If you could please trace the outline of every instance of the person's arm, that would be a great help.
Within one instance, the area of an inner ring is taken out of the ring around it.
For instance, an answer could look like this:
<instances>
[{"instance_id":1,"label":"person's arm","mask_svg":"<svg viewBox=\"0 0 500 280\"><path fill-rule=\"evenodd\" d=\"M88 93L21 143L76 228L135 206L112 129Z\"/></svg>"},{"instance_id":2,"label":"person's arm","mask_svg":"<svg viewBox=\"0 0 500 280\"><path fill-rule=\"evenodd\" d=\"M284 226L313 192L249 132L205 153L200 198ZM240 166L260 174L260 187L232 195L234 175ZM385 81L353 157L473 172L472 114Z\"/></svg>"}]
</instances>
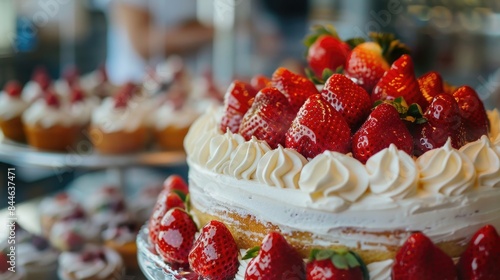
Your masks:
<instances>
[{"instance_id":1,"label":"person's arm","mask_svg":"<svg viewBox=\"0 0 500 280\"><path fill-rule=\"evenodd\" d=\"M122 26L126 31L135 50L144 58L148 58L159 52L166 54L182 54L194 51L205 44L211 42L213 35L213 28L202 25L196 21L191 20L179 25L169 27L163 30L158 29L154 26L151 16L148 11L129 4L117 2L115 8L115 13L114 17L118 24Z\"/></svg>"}]
</instances>

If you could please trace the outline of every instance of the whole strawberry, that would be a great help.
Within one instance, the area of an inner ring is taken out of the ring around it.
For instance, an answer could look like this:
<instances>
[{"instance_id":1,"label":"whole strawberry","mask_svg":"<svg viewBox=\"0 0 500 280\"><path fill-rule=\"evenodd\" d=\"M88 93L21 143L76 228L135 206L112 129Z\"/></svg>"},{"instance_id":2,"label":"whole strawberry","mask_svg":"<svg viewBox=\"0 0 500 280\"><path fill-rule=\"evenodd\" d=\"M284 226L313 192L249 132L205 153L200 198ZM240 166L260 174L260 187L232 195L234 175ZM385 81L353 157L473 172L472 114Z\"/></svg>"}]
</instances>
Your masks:
<instances>
[{"instance_id":1,"label":"whole strawberry","mask_svg":"<svg viewBox=\"0 0 500 280\"><path fill-rule=\"evenodd\" d=\"M372 103L369 95L366 91L344 75L338 74L333 74L325 83L321 94L324 99L329 102L336 111L340 112L348 124L352 131L355 131L362 123L370 113L372 107Z\"/></svg>"},{"instance_id":2,"label":"whole strawberry","mask_svg":"<svg viewBox=\"0 0 500 280\"><path fill-rule=\"evenodd\" d=\"M294 149L307 158L313 158L317 155L322 153L326 150L336 151L342 153L349 153L351 144L351 130L341 114L338 112L326 101L318 93L308 98L299 111L296 117L293 121L286 135L286 140L285 147Z\"/></svg>"},{"instance_id":3,"label":"whole strawberry","mask_svg":"<svg viewBox=\"0 0 500 280\"><path fill-rule=\"evenodd\" d=\"M261 74L256 74L258 75L253 76L250 82L250 84L255 90L257 92L266 87L271 86L271 80L267 77Z\"/></svg>"},{"instance_id":4,"label":"whole strawberry","mask_svg":"<svg viewBox=\"0 0 500 280\"><path fill-rule=\"evenodd\" d=\"M257 139L265 141L274 149L280 145L285 146L285 135L295 115L291 108L287 99L279 90L273 87L269 87L261 90L256 96L252 105L243 118L240 125L239 132L246 140L250 140L254 135Z\"/></svg>"},{"instance_id":5,"label":"whole strawberry","mask_svg":"<svg viewBox=\"0 0 500 280\"><path fill-rule=\"evenodd\" d=\"M4 92L11 97L15 98L19 98L21 96L22 88L22 87L20 83L16 81L9 81L4 87Z\"/></svg>"},{"instance_id":6,"label":"whole strawberry","mask_svg":"<svg viewBox=\"0 0 500 280\"><path fill-rule=\"evenodd\" d=\"M491 280L498 279L500 275L500 238L494 227L490 225L486 225L477 231L472 238L466 250L462 254L458 263L457 262L458 278L460 280Z\"/></svg>"},{"instance_id":7,"label":"whole strawberry","mask_svg":"<svg viewBox=\"0 0 500 280\"><path fill-rule=\"evenodd\" d=\"M373 90L371 97L372 101L374 102L378 100L393 100L399 97L403 97L408 104L416 103L425 109L427 106L427 101L421 93L419 87L417 80L414 73L414 67L412 59L409 55L404 54L394 62L389 70L388 69L378 82Z\"/></svg>"},{"instance_id":8,"label":"whole strawberry","mask_svg":"<svg viewBox=\"0 0 500 280\"><path fill-rule=\"evenodd\" d=\"M396 145L397 148L404 151L410 155L413 155L413 138L405 124L401 119L399 113L394 106L386 103L382 103L375 108L357 132L352 136L352 150L353 156L361 162L364 163L372 156L378 152L390 146L391 143Z\"/></svg>"},{"instance_id":9,"label":"whole strawberry","mask_svg":"<svg viewBox=\"0 0 500 280\"><path fill-rule=\"evenodd\" d=\"M346 60L344 73L356 83L364 88L369 94L372 90L386 71L390 68L390 64L403 54L409 52L408 48L394 38L394 35L390 34L376 34L374 33L370 35L374 41L372 42L364 42L356 46L350 53Z\"/></svg>"},{"instance_id":10,"label":"whole strawberry","mask_svg":"<svg viewBox=\"0 0 500 280\"><path fill-rule=\"evenodd\" d=\"M462 118L466 132L466 141L472 142L478 139L483 135L488 135L489 127L489 122L486 111L483 104L475 90L468 86L461 86L452 94L456 101L460 110L460 114Z\"/></svg>"},{"instance_id":11,"label":"whole strawberry","mask_svg":"<svg viewBox=\"0 0 500 280\"><path fill-rule=\"evenodd\" d=\"M172 191L178 193L176 194L181 194L185 195L189 194L189 189L187 184L183 178L181 176L174 174L175 175L171 175L164 181L163 185L163 189L168 193ZM181 197L182 199L182 195L180 195Z\"/></svg>"},{"instance_id":12,"label":"whole strawberry","mask_svg":"<svg viewBox=\"0 0 500 280\"><path fill-rule=\"evenodd\" d=\"M306 266L306 270L307 280L368 280L369 278L366 266L356 254L350 251L344 250L339 250L335 251L331 250L319 250L313 249L311 253L309 260Z\"/></svg>"},{"instance_id":13,"label":"whole strawberry","mask_svg":"<svg viewBox=\"0 0 500 280\"><path fill-rule=\"evenodd\" d=\"M281 234L277 232L271 232L266 235L261 244L261 246L253 249L243 257L245 259L253 257L253 259L249 262L245 274L245 280L279 279L305 279L305 265L300 255L292 248ZM254 256L255 252L258 255Z\"/></svg>"},{"instance_id":14,"label":"whole strawberry","mask_svg":"<svg viewBox=\"0 0 500 280\"><path fill-rule=\"evenodd\" d=\"M156 250L165 262L169 263L188 264L188 255L193 245L194 238L197 231L196 225L188 213L184 210L180 208L171 208L164 216L161 221L158 233L156 247L155 245Z\"/></svg>"},{"instance_id":15,"label":"whole strawberry","mask_svg":"<svg viewBox=\"0 0 500 280\"><path fill-rule=\"evenodd\" d=\"M421 233L415 233L410 236L400 249L396 255L392 269L392 280L455 280L457 277L454 264L451 258L438 248L432 242L428 237Z\"/></svg>"},{"instance_id":16,"label":"whole strawberry","mask_svg":"<svg viewBox=\"0 0 500 280\"><path fill-rule=\"evenodd\" d=\"M349 45L341 40L333 26L315 26L312 33L304 40L307 47L307 63L317 79L326 80L327 73L333 73L339 67L343 67L350 51Z\"/></svg>"},{"instance_id":17,"label":"whole strawberry","mask_svg":"<svg viewBox=\"0 0 500 280\"><path fill-rule=\"evenodd\" d=\"M310 96L314 94L318 94L318 91L315 85L309 80L305 77L294 73L286 69L281 67L274 72L272 76L271 85L281 91L288 100L292 109L293 113L296 113L307 99Z\"/></svg>"},{"instance_id":18,"label":"whole strawberry","mask_svg":"<svg viewBox=\"0 0 500 280\"><path fill-rule=\"evenodd\" d=\"M220 130L225 133L227 129L234 133L238 132L239 127L242 119L244 115L248 110L252 104L255 96L257 92L250 84L237 80L232 82L227 91L225 95L224 102L224 110L223 115L220 126Z\"/></svg>"},{"instance_id":19,"label":"whole strawberry","mask_svg":"<svg viewBox=\"0 0 500 280\"><path fill-rule=\"evenodd\" d=\"M412 132L415 146L415 155L419 156L429 150L443 146L450 137L451 139L451 143L454 148L458 149L466 143L465 131L460 114L459 108L452 95L444 94L440 94L435 96L432 102L429 106L423 116L427 119L426 123L415 125Z\"/></svg>"},{"instance_id":20,"label":"whole strawberry","mask_svg":"<svg viewBox=\"0 0 500 280\"><path fill-rule=\"evenodd\" d=\"M443 81L441 75L435 71L431 71L424 74L417 79L419 85L420 91L426 100L429 105L435 96L439 94L444 93Z\"/></svg>"},{"instance_id":21,"label":"whole strawberry","mask_svg":"<svg viewBox=\"0 0 500 280\"><path fill-rule=\"evenodd\" d=\"M238 270L239 264L238 258L239 252L237 245L231 233L224 224L216 220L212 220L202 228L200 234L194 243L194 245L188 257L190 266L193 271L204 279L219 280L233 279Z\"/></svg>"},{"instance_id":22,"label":"whole strawberry","mask_svg":"<svg viewBox=\"0 0 500 280\"><path fill-rule=\"evenodd\" d=\"M149 240L152 245L155 245L158 239L157 238L160 228L161 222L164 216L170 209L175 208L180 208L185 209L185 205L183 200L179 196L179 195L173 192L168 192L163 190L159 195L156 203L154 207L153 212L148 222L148 230Z\"/></svg>"}]
</instances>

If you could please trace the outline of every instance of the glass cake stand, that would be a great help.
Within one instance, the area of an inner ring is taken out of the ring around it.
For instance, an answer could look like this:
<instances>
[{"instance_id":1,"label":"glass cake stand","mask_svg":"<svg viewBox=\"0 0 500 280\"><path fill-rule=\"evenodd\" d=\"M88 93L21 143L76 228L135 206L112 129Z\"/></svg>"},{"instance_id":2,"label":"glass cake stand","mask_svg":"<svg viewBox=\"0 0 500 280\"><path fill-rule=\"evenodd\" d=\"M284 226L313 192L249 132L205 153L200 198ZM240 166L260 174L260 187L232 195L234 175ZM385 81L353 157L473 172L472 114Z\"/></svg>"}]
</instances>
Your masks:
<instances>
[{"instance_id":1,"label":"glass cake stand","mask_svg":"<svg viewBox=\"0 0 500 280\"><path fill-rule=\"evenodd\" d=\"M137 237L136 241L138 249L138 260L139 266L142 272L143 272L147 279L154 280L185 280L190 279L189 276L192 276L192 273L185 271L176 270L162 260L160 256L157 255L154 249L148 240L148 231L147 226L143 226L140 231Z\"/></svg>"}]
</instances>

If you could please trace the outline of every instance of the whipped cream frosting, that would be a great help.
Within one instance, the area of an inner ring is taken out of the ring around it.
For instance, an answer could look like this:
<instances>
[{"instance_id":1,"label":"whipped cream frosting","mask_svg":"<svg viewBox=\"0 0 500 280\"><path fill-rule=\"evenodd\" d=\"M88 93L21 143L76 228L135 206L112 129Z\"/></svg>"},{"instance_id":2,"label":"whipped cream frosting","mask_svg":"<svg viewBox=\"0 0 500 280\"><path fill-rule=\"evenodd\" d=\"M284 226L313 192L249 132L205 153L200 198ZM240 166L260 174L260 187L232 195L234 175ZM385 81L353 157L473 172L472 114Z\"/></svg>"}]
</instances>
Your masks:
<instances>
[{"instance_id":1,"label":"whipped cream frosting","mask_svg":"<svg viewBox=\"0 0 500 280\"><path fill-rule=\"evenodd\" d=\"M103 231L102 234L102 239L105 241L112 241L116 242L121 245L122 245L133 242L135 243L135 241L137 237L137 232L131 230L124 226L122 227L117 226L113 227L110 227Z\"/></svg>"},{"instance_id":2,"label":"whipped cream frosting","mask_svg":"<svg viewBox=\"0 0 500 280\"><path fill-rule=\"evenodd\" d=\"M179 128L184 128L188 127L196 120L199 115L198 111L196 110L188 104L177 110L171 102L166 102L156 109L155 114L152 114L152 118L151 122L156 130L161 130L171 126Z\"/></svg>"},{"instance_id":3,"label":"whipped cream frosting","mask_svg":"<svg viewBox=\"0 0 500 280\"><path fill-rule=\"evenodd\" d=\"M115 108L115 103L113 97L109 97L104 99L100 106L96 108L93 112L91 120L92 125L97 127L107 133L111 133L121 131L131 132L135 131L146 124L146 113L147 111L145 102L142 100L137 101L131 100L127 106L123 108Z\"/></svg>"},{"instance_id":4,"label":"whipped cream frosting","mask_svg":"<svg viewBox=\"0 0 500 280\"><path fill-rule=\"evenodd\" d=\"M47 197L42 200L39 207L40 213L42 215L50 217L62 218L71 215L80 208L80 204L73 200L68 196L61 197L56 196L52 197Z\"/></svg>"},{"instance_id":5,"label":"whipped cream frosting","mask_svg":"<svg viewBox=\"0 0 500 280\"><path fill-rule=\"evenodd\" d=\"M215 172L220 173L227 173L223 171L228 167L232 152L237 148L239 144L243 143L245 140L242 136L238 134L234 134L229 131L222 135L217 135L212 138L208 146L208 156L206 162L199 162L204 163L207 168Z\"/></svg>"},{"instance_id":6,"label":"whipped cream frosting","mask_svg":"<svg viewBox=\"0 0 500 280\"><path fill-rule=\"evenodd\" d=\"M45 100L39 99L32 104L22 115L22 119L24 123L32 126L37 125L47 128L57 125L61 125L67 127L79 124L81 123L80 117L76 117L71 114L66 106L62 105L57 108L50 106L46 104Z\"/></svg>"},{"instance_id":7,"label":"whipped cream frosting","mask_svg":"<svg viewBox=\"0 0 500 280\"><path fill-rule=\"evenodd\" d=\"M491 140L493 140L497 138L500 134L500 114L499 112L496 108L490 111L488 109L487 114L489 120L490 126L490 130L489 135Z\"/></svg>"},{"instance_id":8,"label":"whipped cream frosting","mask_svg":"<svg viewBox=\"0 0 500 280\"><path fill-rule=\"evenodd\" d=\"M9 120L16 117L20 116L26 109L28 107L28 103L24 100L21 98L16 98L11 96L7 94L3 91L1 91L0 94L0 119L5 120Z\"/></svg>"},{"instance_id":9,"label":"whipped cream frosting","mask_svg":"<svg viewBox=\"0 0 500 280\"><path fill-rule=\"evenodd\" d=\"M368 159L366 163L366 169L369 175L370 191L375 194L397 200L403 199L415 195L417 191L417 186L419 175L418 169L413 158L403 151L398 150L394 144L392 144L387 148L382 150Z\"/></svg>"},{"instance_id":10,"label":"whipped cream frosting","mask_svg":"<svg viewBox=\"0 0 500 280\"><path fill-rule=\"evenodd\" d=\"M34 270L37 268L41 269L47 267L53 267L57 264L58 252L50 247L45 248L47 249L41 250L37 249L31 242L23 242L16 244L17 264L18 265L30 270Z\"/></svg>"},{"instance_id":11,"label":"whipped cream frosting","mask_svg":"<svg viewBox=\"0 0 500 280\"><path fill-rule=\"evenodd\" d=\"M245 275L247 267L251 259L248 259L244 260L240 258L239 261L239 265L238 270L234 278L234 280L245 280ZM245 256L247 250L243 249L240 249L240 256Z\"/></svg>"},{"instance_id":12,"label":"whipped cream frosting","mask_svg":"<svg viewBox=\"0 0 500 280\"><path fill-rule=\"evenodd\" d=\"M213 106L208 108L208 110L196 120L194 121L189 130L189 131L184 140L184 147L189 157L198 162L206 161L208 150L208 144L210 143L210 139L215 136L221 134L218 128L217 123L217 116L221 112L217 113L218 109Z\"/></svg>"},{"instance_id":13,"label":"whipped cream frosting","mask_svg":"<svg viewBox=\"0 0 500 280\"><path fill-rule=\"evenodd\" d=\"M21 95L23 99L24 100L28 103L32 103L37 99L43 96L43 91L38 83L32 80L28 82L27 82L22 91Z\"/></svg>"},{"instance_id":14,"label":"whipped cream frosting","mask_svg":"<svg viewBox=\"0 0 500 280\"><path fill-rule=\"evenodd\" d=\"M387 260L378 262L374 262L367 265L368 273L369 271L370 280L387 280L391 279L392 266L393 266L394 261L390 259L391 260Z\"/></svg>"},{"instance_id":15,"label":"whipped cream frosting","mask_svg":"<svg viewBox=\"0 0 500 280\"><path fill-rule=\"evenodd\" d=\"M115 251L108 248L102 247L101 250L103 250L105 256L105 260L97 259L85 262L82 259L81 253L65 252L61 253L59 260L59 276L64 280L74 279L69 277L69 273L73 273L76 279L86 279L91 277L95 277L95 279L109 279L113 275L119 273L119 275L115 275L116 279L120 279L123 263L119 254ZM93 247L94 246L89 246L86 250Z\"/></svg>"},{"instance_id":16,"label":"whipped cream frosting","mask_svg":"<svg viewBox=\"0 0 500 280\"><path fill-rule=\"evenodd\" d=\"M70 104L68 104L70 113L73 117L75 117L78 123L82 125L86 125L90 123L93 111L99 106L99 99L95 97L86 97L86 98L80 101Z\"/></svg>"},{"instance_id":17,"label":"whipped cream frosting","mask_svg":"<svg viewBox=\"0 0 500 280\"><path fill-rule=\"evenodd\" d=\"M258 181L267 185L282 188L288 188L299 189L299 179L302 168L306 163L307 159L299 153L292 149L284 148L280 145L276 149L268 151L258 162L256 174Z\"/></svg>"},{"instance_id":18,"label":"whipped cream frosting","mask_svg":"<svg viewBox=\"0 0 500 280\"><path fill-rule=\"evenodd\" d=\"M78 236L82 238L82 242L100 242L100 228L96 225L89 221L80 219L81 220L77 220L59 221L54 224L51 229L49 236L50 241L56 248L62 251L66 251L71 249L70 246L75 246L82 245L84 244L67 244L67 237L70 233Z\"/></svg>"},{"instance_id":19,"label":"whipped cream frosting","mask_svg":"<svg viewBox=\"0 0 500 280\"><path fill-rule=\"evenodd\" d=\"M444 146L428 151L419 157L416 162L420 170L420 186L425 190L435 194L442 194L448 196L454 196L462 194L472 189L474 181L476 177L476 172L473 164L468 157L451 146L451 141L449 138Z\"/></svg>"},{"instance_id":20,"label":"whipped cream frosting","mask_svg":"<svg viewBox=\"0 0 500 280\"><path fill-rule=\"evenodd\" d=\"M469 143L459 149L460 151L468 157L473 162L477 175L476 186L482 188L493 188L500 187L500 158L490 140L487 136L483 135L480 140Z\"/></svg>"},{"instance_id":21,"label":"whipped cream frosting","mask_svg":"<svg viewBox=\"0 0 500 280\"><path fill-rule=\"evenodd\" d=\"M230 161L227 170L227 174L231 175L238 179L246 179L244 180L256 179L256 172L258 163L263 156L265 154L271 150L268 144L264 141L259 140L252 136L251 140L239 144L237 148L232 152Z\"/></svg>"}]
</instances>

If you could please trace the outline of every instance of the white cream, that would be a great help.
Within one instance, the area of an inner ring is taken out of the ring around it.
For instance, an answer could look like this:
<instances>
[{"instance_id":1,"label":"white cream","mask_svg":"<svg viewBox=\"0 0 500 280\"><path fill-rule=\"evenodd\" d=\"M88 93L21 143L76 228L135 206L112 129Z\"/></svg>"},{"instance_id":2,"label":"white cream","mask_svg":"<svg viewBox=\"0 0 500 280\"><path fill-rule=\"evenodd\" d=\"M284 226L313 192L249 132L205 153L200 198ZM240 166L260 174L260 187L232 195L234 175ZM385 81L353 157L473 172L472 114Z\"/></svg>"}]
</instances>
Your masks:
<instances>
[{"instance_id":1,"label":"white cream","mask_svg":"<svg viewBox=\"0 0 500 280\"><path fill-rule=\"evenodd\" d=\"M40 270L45 268L52 267L55 271L55 267L57 263L58 253L53 249L49 247L43 250L39 250L30 242L24 242L16 244L17 264L19 266L24 267L28 270Z\"/></svg>"},{"instance_id":2,"label":"white cream","mask_svg":"<svg viewBox=\"0 0 500 280\"><path fill-rule=\"evenodd\" d=\"M52 226L49 236L50 241L53 246L62 251L66 251L70 249L67 243L67 238L68 234L72 233L81 237L83 242L91 242L96 243L100 241L100 228L96 225L87 220L81 219L76 220L58 221ZM72 244L75 245L80 245L78 244Z\"/></svg>"},{"instance_id":3,"label":"white cream","mask_svg":"<svg viewBox=\"0 0 500 280\"><path fill-rule=\"evenodd\" d=\"M48 128L57 125L61 125L67 127L79 124L79 119L71 115L68 110L67 106L53 107L48 105L44 99L40 99L34 102L23 114L22 117L23 122L31 126L39 125L45 128Z\"/></svg>"},{"instance_id":4,"label":"white cream","mask_svg":"<svg viewBox=\"0 0 500 280\"><path fill-rule=\"evenodd\" d=\"M413 158L403 151L398 150L394 144L392 144L387 148L382 150L371 157L370 157L366 163L366 168L369 176L370 184L370 191L375 194L397 200L403 199L415 195L417 191L417 186L419 175L418 169Z\"/></svg>"},{"instance_id":5,"label":"white cream","mask_svg":"<svg viewBox=\"0 0 500 280\"><path fill-rule=\"evenodd\" d=\"M473 162L477 175L476 187L491 188L500 187L500 155L495 151L494 147L489 138L484 134L479 140L467 144L459 150L464 154Z\"/></svg>"},{"instance_id":6,"label":"white cream","mask_svg":"<svg viewBox=\"0 0 500 280\"><path fill-rule=\"evenodd\" d=\"M178 128L185 128L190 126L197 118L199 114L195 109L186 104L186 105L179 109L175 109L174 105L170 102L165 102L152 114L152 118L151 122L156 130L162 130L168 127L172 126Z\"/></svg>"},{"instance_id":7,"label":"white cream","mask_svg":"<svg viewBox=\"0 0 500 280\"><path fill-rule=\"evenodd\" d=\"M71 104L68 104L70 114L75 118L76 118L77 123L81 125L86 125L90 123L93 111L99 106L99 100L95 97L87 97L83 99L83 100L75 102Z\"/></svg>"},{"instance_id":8,"label":"white cream","mask_svg":"<svg viewBox=\"0 0 500 280\"><path fill-rule=\"evenodd\" d=\"M5 121L19 116L25 111L28 106L28 103L24 100L22 98L18 98L12 97L3 91L1 91L0 94L0 119Z\"/></svg>"},{"instance_id":9,"label":"white cream","mask_svg":"<svg viewBox=\"0 0 500 280\"><path fill-rule=\"evenodd\" d=\"M259 161L257 167L256 176L258 181L269 186L273 186L281 188L286 188L299 189L299 181L300 173L307 160L298 152L292 149L284 148L279 145L276 149L268 151Z\"/></svg>"},{"instance_id":10,"label":"white cream","mask_svg":"<svg viewBox=\"0 0 500 280\"><path fill-rule=\"evenodd\" d=\"M56 197L47 197L42 200L39 207L40 213L41 215L51 217L55 217L59 219L71 215L80 208L80 205L69 197L60 197L54 196Z\"/></svg>"},{"instance_id":11,"label":"white cream","mask_svg":"<svg viewBox=\"0 0 500 280\"><path fill-rule=\"evenodd\" d=\"M93 126L97 127L106 133L111 133L120 131L133 132L145 125L145 109L140 106L145 105L140 101L131 100L127 106L123 108L115 108L115 102L113 97L109 97L104 99L100 106L94 110L91 121Z\"/></svg>"},{"instance_id":12,"label":"white cream","mask_svg":"<svg viewBox=\"0 0 500 280\"><path fill-rule=\"evenodd\" d=\"M189 158L198 163L201 162L206 162L208 155L208 150L207 143L209 143L212 137L216 136L221 134L218 128L217 108L211 106L207 111L207 112L194 121L189 130L189 131L184 140L184 147L187 153Z\"/></svg>"},{"instance_id":13,"label":"white cream","mask_svg":"<svg viewBox=\"0 0 500 280\"><path fill-rule=\"evenodd\" d=\"M28 103L30 104L32 103L39 98L43 96L43 91L38 82L32 81L32 80L27 83L26 84L23 89L21 95L23 99L24 100Z\"/></svg>"},{"instance_id":14,"label":"white cream","mask_svg":"<svg viewBox=\"0 0 500 280\"><path fill-rule=\"evenodd\" d=\"M246 140L241 135L232 133L228 130L225 134L216 136L212 138L209 144L209 154L205 166L209 169L215 172L220 173L228 173L223 171L228 167L232 152L242 143Z\"/></svg>"},{"instance_id":15,"label":"white cream","mask_svg":"<svg viewBox=\"0 0 500 280\"><path fill-rule=\"evenodd\" d=\"M69 274L73 272L77 279L86 279L94 276L97 279L108 279L114 275L115 279L121 279L123 266L123 262L119 254L115 251L108 248L102 247L101 250L103 250L105 256L105 260L97 259L85 262L82 259L82 253L64 252L59 256L59 277L63 280L70 280ZM93 246L89 246L86 250L95 250Z\"/></svg>"},{"instance_id":16,"label":"white cream","mask_svg":"<svg viewBox=\"0 0 500 280\"><path fill-rule=\"evenodd\" d=\"M238 270L235 276L234 280L245 280L245 275L247 267L251 259L248 259L244 260L240 258L239 261L239 265ZM245 255L247 251L248 250L240 249L240 256L245 256Z\"/></svg>"},{"instance_id":17,"label":"white cream","mask_svg":"<svg viewBox=\"0 0 500 280\"><path fill-rule=\"evenodd\" d=\"M227 169L227 174L231 175L238 179L244 179L248 180L252 179L256 179L256 172L258 163L265 153L269 152L271 149L267 143L256 138L252 136L251 140L240 144L232 153L228 168Z\"/></svg>"},{"instance_id":18,"label":"white cream","mask_svg":"<svg viewBox=\"0 0 500 280\"><path fill-rule=\"evenodd\" d=\"M392 260L386 260L384 261L376 262L368 264L367 267L369 274L370 280L387 280L391 279L392 266L393 266L394 261Z\"/></svg>"},{"instance_id":19,"label":"white cream","mask_svg":"<svg viewBox=\"0 0 500 280\"><path fill-rule=\"evenodd\" d=\"M427 151L416 160L420 171L420 186L425 190L435 194L442 194L446 196L458 196L472 189L476 176L476 172L473 164L468 157L451 146L451 141L449 138L445 145L442 147Z\"/></svg>"}]
</instances>

